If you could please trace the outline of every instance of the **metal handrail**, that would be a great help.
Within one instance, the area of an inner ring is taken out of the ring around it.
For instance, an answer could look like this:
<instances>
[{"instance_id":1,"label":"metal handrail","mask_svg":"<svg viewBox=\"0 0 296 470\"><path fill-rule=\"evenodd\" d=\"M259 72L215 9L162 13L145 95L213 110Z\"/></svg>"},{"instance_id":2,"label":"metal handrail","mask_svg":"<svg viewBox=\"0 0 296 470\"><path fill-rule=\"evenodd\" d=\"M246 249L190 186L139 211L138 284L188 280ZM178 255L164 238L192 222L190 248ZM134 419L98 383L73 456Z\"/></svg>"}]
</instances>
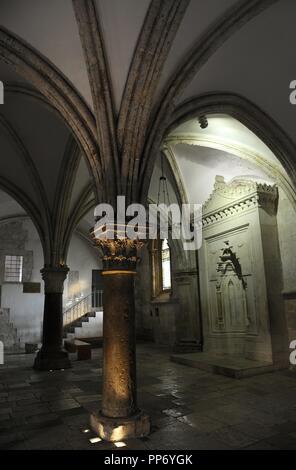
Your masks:
<instances>
[{"instance_id":1,"label":"metal handrail","mask_svg":"<svg viewBox=\"0 0 296 470\"><path fill-rule=\"evenodd\" d=\"M103 307L103 291L95 291L77 301L77 302L64 310L63 315L63 326L66 326L74 322L88 313L95 310Z\"/></svg>"}]
</instances>

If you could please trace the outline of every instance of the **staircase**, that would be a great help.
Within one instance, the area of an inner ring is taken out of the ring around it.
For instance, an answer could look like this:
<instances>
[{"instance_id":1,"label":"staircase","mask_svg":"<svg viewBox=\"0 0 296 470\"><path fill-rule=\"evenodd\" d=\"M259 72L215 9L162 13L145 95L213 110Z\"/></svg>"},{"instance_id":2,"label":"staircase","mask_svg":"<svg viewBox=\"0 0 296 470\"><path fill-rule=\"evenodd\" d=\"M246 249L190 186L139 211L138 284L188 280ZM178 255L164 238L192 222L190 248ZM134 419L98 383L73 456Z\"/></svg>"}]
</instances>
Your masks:
<instances>
[{"instance_id":1,"label":"staircase","mask_svg":"<svg viewBox=\"0 0 296 470\"><path fill-rule=\"evenodd\" d=\"M63 316L64 338L72 339L75 338L102 338L103 310L103 291L96 291L80 299L72 305L64 310Z\"/></svg>"}]
</instances>

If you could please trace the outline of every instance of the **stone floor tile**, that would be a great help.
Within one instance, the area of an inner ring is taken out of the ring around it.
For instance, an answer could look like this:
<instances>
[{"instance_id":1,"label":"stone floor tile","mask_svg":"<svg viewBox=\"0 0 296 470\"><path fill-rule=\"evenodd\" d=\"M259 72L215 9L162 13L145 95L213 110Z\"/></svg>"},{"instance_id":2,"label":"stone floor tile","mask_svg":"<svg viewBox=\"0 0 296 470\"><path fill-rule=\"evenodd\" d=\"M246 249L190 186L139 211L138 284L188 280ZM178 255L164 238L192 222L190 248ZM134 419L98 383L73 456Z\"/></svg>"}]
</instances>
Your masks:
<instances>
[{"instance_id":1,"label":"stone floor tile","mask_svg":"<svg viewBox=\"0 0 296 470\"><path fill-rule=\"evenodd\" d=\"M234 449L238 449L243 448L256 442L259 439L257 439L239 431L235 426L227 426L218 429L208 434L208 436L221 442L228 446L230 448Z\"/></svg>"},{"instance_id":2,"label":"stone floor tile","mask_svg":"<svg viewBox=\"0 0 296 470\"><path fill-rule=\"evenodd\" d=\"M281 433L273 436L265 440L265 442L280 450L296 450L296 436L291 433Z\"/></svg>"},{"instance_id":3,"label":"stone floor tile","mask_svg":"<svg viewBox=\"0 0 296 470\"><path fill-rule=\"evenodd\" d=\"M0 407L0 418L1 416L2 415L8 415L12 414L12 409L11 407L3 406L4 407Z\"/></svg>"},{"instance_id":4,"label":"stone floor tile","mask_svg":"<svg viewBox=\"0 0 296 470\"><path fill-rule=\"evenodd\" d=\"M193 413L188 415L176 418L179 419L177 420L192 427L202 433L208 433L225 426L226 425L218 421L207 417L202 415L199 413Z\"/></svg>"},{"instance_id":5,"label":"stone floor tile","mask_svg":"<svg viewBox=\"0 0 296 470\"><path fill-rule=\"evenodd\" d=\"M102 398L100 394L93 394L91 395L79 395L74 397L77 402L81 404L97 401Z\"/></svg>"},{"instance_id":6,"label":"stone floor tile","mask_svg":"<svg viewBox=\"0 0 296 470\"><path fill-rule=\"evenodd\" d=\"M149 437L130 441L125 449L177 450L196 449L296 449L296 406L295 402L296 384L296 371L281 371L238 380L169 362L169 353L166 348L144 343L138 346L138 393L139 405L151 415L152 431ZM91 361L72 361L72 370L40 373L32 370L34 355L9 356L4 368L0 368L0 449L63 449L114 450L114 444L102 441L93 445L89 441L91 433L83 433L89 426L90 413L99 409L101 405L102 373L102 349L94 350Z\"/></svg>"},{"instance_id":7,"label":"stone floor tile","mask_svg":"<svg viewBox=\"0 0 296 470\"><path fill-rule=\"evenodd\" d=\"M59 400L53 401L49 403L49 407L51 411L57 411L68 410L74 408L78 408L81 406L76 400L72 399L63 399Z\"/></svg>"},{"instance_id":8,"label":"stone floor tile","mask_svg":"<svg viewBox=\"0 0 296 470\"><path fill-rule=\"evenodd\" d=\"M183 409L180 407L176 408L174 408L162 410L162 414L163 413L168 416L175 418L182 416L186 413L186 409L185 408Z\"/></svg>"}]
</instances>

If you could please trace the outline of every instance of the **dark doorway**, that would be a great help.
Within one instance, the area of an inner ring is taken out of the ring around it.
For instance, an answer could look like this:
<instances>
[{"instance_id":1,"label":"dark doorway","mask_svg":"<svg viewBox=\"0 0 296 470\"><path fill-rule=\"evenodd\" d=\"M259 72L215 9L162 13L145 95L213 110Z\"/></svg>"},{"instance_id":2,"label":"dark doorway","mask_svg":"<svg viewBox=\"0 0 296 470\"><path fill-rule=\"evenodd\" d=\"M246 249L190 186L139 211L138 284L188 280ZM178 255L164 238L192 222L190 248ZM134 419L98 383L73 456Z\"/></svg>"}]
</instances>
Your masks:
<instances>
[{"instance_id":1,"label":"dark doorway","mask_svg":"<svg viewBox=\"0 0 296 470\"><path fill-rule=\"evenodd\" d=\"M102 302L103 284L102 270L95 269L93 270L92 271L92 306L93 308L97 308L102 306Z\"/></svg>"}]
</instances>

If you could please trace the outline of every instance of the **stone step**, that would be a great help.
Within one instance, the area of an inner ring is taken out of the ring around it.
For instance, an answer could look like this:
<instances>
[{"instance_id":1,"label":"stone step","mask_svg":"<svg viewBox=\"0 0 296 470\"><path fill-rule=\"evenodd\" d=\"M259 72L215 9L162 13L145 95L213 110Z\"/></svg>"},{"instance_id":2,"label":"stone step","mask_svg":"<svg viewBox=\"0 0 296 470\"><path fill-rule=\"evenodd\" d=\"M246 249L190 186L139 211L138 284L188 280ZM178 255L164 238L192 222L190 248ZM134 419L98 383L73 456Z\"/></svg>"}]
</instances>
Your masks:
<instances>
[{"instance_id":1,"label":"stone step","mask_svg":"<svg viewBox=\"0 0 296 470\"><path fill-rule=\"evenodd\" d=\"M226 355L216 356L208 353L198 352L199 353L179 354L172 354L170 358L172 362L181 364L196 368L209 372L239 379L239 378L248 377L273 371L275 368L273 364L268 362L260 362L238 357L234 357Z\"/></svg>"},{"instance_id":2,"label":"stone step","mask_svg":"<svg viewBox=\"0 0 296 470\"><path fill-rule=\"evenodd\" d=\"M202 350L201 345L198 341L190 339L181 339L175 343L173 347L173 352L178 354L199 352Z\"/></svg>"},{"instance_id":3,"label":"stone step","mask_svg":"<svg viewBox=\"0 0 296 470\"><path fill-rule=\"evenodd\" d=\"M97 348L102 347L103 343L103 337L92 337L84 338L83 337L79 338L80 341L84 341L90 344L91 346L91 348ZM65 343L70 341L71 342L75 340L76 340L75 335L70 333L66 336L68 337L64 339L64 346L65 344Z\"/></svg>"},{"instance_id":4,"label":"stone step","mask_svg":"<svg viewBox=\"0 0 296 470\"><path fill-rule=\"evenodd\" d=\"M68 337L67 336L67 334L75 333L75 328L80 328L84 325L83 324L95 321L96 316L96 312L94 311L92 311L85 314L85 315L76 320L72 323L65 326L64 329L64 338Z\"/></svg>"},{"instance_id":5,"label":"stone step","mask_svg":"<svg viewBox=\"0 0 296 470\"><path fill-rule=\"evenodd\" d=\"M90 344L91 346L91 348L97 348L102 347L103 343L103 337L89 337L87 338L78 338L82 341L84 341Z\"/></svg>"},{"instance_id":6,"label":"stone step","mask_svg":"<svg viewBox=\"0 0 296 470\"><path fill-rule=\"evenodd\" d=\"M102 337L103 321L103 311L102 310L93 312L87 317L87 321L82 321L82 318L72 324L65 327L64 330L64 338L85 338Z\"/></svg>"},{"instance_id":7,"label":"stone step","mask_svg":"<svg viewBox=\"0 0 296 470\"><path fill-rule=\"evenodd\" d=\"M79 328L75 328L75 337L78 338L100 337L101 337L103 333L103 324L102 319L98 316L97 321L93 322L90 324L84 324Z\"/></svg>"}]
</instances>

